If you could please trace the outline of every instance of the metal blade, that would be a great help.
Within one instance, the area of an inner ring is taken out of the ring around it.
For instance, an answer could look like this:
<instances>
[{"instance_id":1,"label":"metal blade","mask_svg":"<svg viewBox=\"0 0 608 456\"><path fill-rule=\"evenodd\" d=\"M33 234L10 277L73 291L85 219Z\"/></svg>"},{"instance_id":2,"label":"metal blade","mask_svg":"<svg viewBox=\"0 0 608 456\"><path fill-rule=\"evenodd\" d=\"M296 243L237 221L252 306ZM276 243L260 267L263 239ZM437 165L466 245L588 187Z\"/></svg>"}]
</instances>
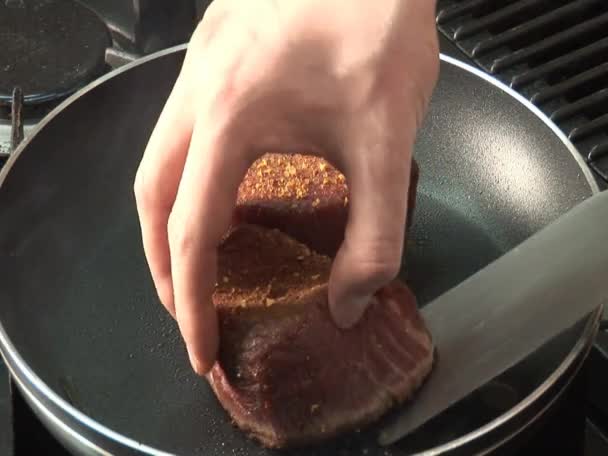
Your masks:
<instances>
[{"instance_id":1,"label":"metal blade","mask_svg":"<svg viewBox=\"0 0 608 456\"><path fill-rule=\"evenodd\" d=\"M608 283L606 275L608 270L608 192L603 192L588 199L474 275L424 307L422 311L437 347L439 357L433 373L414 401L379 434L380 445L389 445L399 440L523 359L561 332L574 325L604 302L608 296Z\"/></svg>"}]
</instances>

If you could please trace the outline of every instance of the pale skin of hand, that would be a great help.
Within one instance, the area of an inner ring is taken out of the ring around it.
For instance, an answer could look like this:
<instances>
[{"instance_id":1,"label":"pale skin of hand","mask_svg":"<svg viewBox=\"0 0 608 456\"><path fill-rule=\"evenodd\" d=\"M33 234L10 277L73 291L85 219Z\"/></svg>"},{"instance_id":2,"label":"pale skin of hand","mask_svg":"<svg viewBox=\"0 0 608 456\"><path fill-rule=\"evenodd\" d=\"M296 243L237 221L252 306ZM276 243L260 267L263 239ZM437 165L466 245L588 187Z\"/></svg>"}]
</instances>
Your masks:
<instances>
[{"instance_id":1,"label":"pale skin of hand","mask_svg":"<svg viewBox=\"0 0 608 456\"><path fill-rule=\"evenodd\" d=\"M194 371L204 376L215 362L219 342L217 317L212 302L216 273L217 246L231 223L238 187L251 163L265 152L310 153L325 157L346 175L350 193L350 210L344 241L333 263L329 283L330 310L336 324L345 329L357 323L376 291L396 276L401 264L412 148L438 76L438 45L434 19L435 2L431 0L231 0L215 0L205 13L190 42L183 67L152 134L137 173L134 187L145 253L160 300L179 325Z\"/></svg>"}]
</instances>

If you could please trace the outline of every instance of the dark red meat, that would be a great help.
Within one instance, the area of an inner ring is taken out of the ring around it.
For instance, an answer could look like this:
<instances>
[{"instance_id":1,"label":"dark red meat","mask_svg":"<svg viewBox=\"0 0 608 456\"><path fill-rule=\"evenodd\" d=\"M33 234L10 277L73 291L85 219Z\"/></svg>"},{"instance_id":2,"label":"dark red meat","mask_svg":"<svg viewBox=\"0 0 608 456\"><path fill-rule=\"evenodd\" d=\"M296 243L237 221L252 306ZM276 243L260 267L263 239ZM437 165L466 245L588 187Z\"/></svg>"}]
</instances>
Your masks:
<instances>
[{"instance_id":1,"label":"dark red meat","mask_svg":"<svg viewBox=\"0 0 608 456\"><path fill-rule=\"evenodd\" d=\"M378 293L376 302L368 309L360 322L349 330L340 330L331 322L327 299L327 284L331 262L330 258L316 253L281 232L250 225L241 225L230 232L219 249L217 286L213 297L220 321L220 349L218 362L207 377L219 400L238 426L268 447L285 447L314 443L373 422L396 404L407 400L421 384L432 369L433 347L431 337L418 311L415 298L406 285L397 280Z\"/></svg>"}]
</instances>

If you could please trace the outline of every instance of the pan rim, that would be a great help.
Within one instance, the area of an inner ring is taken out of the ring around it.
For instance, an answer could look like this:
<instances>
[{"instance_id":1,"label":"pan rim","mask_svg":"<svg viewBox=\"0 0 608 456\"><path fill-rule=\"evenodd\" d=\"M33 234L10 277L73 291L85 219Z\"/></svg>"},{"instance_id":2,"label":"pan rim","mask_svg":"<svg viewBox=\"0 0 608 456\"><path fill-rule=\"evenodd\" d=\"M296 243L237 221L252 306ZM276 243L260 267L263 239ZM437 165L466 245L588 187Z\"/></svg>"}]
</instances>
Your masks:
<instances>
[{"instance_id":1,"label":"pan rim","mask_svg":"<svg viewBox=\"0 0 608 456\"><path fill-rule=\"evenodd\" d=\"M9 337L1 321L0 324L0 352L11 374L19 386L43 413L52 415L63 429L91 448L103 454L110 454L91 441L80 430L72 426L43 402L48 401L61 412L90 430L115 443L149 455L167 455L171 454L144 444L115 431L93 419L70 404L60 396L41 379L21 356ZM544 394L573 364L584 351L593 335L593 330L600 318L603 306L601 305L588 316L587 324L577 342L560 364L540 385L513 407L485 425L454 440L418 453L418 455L434 456L444 454L472 441L492 431L515 418L528 406ZM586 180L592 195L601 191L591 171L576 148L563 132L537 107L521 95L495 78L468 64L446 55L440 53L440 60L476 76L489 83L518 101L538 118L557 136L570 152ZM37 134L42 129L68 106L85 94L106 81L126 71L155 59L187 49L188 44L181 44L149 55L111 71L87 85L66 99L55 108L40 122L10 156L0 172L0 189L15 162Z\"/></svg>"}]
</instances>

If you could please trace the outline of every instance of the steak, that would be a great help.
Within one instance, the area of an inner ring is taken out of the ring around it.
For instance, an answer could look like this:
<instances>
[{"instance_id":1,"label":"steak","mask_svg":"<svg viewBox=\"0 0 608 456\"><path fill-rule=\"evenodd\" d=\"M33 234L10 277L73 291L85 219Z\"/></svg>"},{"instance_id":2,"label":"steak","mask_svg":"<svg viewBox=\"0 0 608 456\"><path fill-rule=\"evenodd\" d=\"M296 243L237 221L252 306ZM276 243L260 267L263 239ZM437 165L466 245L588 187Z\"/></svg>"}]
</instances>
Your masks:
<instances>
[{"instance_id":1,"label":"steak","mask_svg":"<svg viewBox=\"0 0 608 456\"><path fill-rule=\"evenodd\" d=\"M313 251L279 230L246 224L231 228L218 249L218 281L213 298L219 316L220 346L217 361L207 378L218 399L237 426L267 447L280 448L318 443L333 436L365 426L377 419L394 406L410 398L431 371L434 357L432 339L418 310L415 296L403 282L396 280L377 293L375 301L356 325L346 330L340 329L332 322L329 311L327 289L332 259Z\"/></svg>"},{"instance_id":2,"label":"steak","mask_svg":"<svg viewBox=\"0 0 608 456\"><path fill-rule=\"evenodd\" d=\"M278 229L288 234L316 251L334 257L343 239L348 216L349 192L344 175L328 162L320 157L297 154L290 155L284 154L268 153L255 161L246 174L239 188L235 216L236 223L245 222ZM413 160L412 165L408 198L407 229L412 224L415 205L419 170L417 163Z\"/></svg>"}]
</instances>

